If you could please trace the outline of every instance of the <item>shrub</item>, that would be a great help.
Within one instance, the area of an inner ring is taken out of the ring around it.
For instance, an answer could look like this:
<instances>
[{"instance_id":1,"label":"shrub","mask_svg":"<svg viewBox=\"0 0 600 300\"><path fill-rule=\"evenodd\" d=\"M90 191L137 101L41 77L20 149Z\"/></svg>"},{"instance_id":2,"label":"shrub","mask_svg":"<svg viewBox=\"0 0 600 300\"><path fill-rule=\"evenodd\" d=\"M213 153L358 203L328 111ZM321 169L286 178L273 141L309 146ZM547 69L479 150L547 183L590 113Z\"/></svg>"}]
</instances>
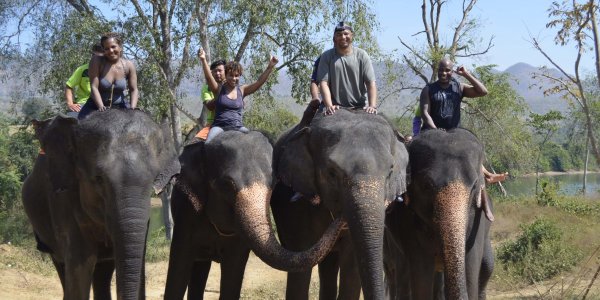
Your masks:
<instances>
[{"instance_id":1,"label":"shrub","mask_svg":"<svg viewBox=\"0 0 600 300\"><path fill-rule=\"evenodd\" d=\"M539 182L541 188L541 192L536 196L538 204L544 206L558 206L561 197L559 194L560 186L558 182L554 181L545 178L541 178Z\"/></svg>"},{"instance_id":2,"label":"shrub","mask_svg":"<svg viewBox=\"0 0 600 300\"><path fill-rule=\"evenodd\" d=\"M33 235L26 215L20 202L16 206L8 210L0 210L0 242L5 243L10 242L16 245L22 245L33 241Z\"/></svg>"},{"instance_id":3,"label":"shrub","mask_svg":"<svg viewBox=\"0 0 600 300\"><path fill-rule=\"evenodd\" d=\"M569 271L577 262L581 257L581 253L576 249L563 242L563 232L553 223L545 219L541 218L528 225L521 225L522 233L515 241L509 241L502 244L499 249L498 254L498 259L503 265L504 269L532 283L551 278L562 272Z\"/></svg>"}]
</instances>

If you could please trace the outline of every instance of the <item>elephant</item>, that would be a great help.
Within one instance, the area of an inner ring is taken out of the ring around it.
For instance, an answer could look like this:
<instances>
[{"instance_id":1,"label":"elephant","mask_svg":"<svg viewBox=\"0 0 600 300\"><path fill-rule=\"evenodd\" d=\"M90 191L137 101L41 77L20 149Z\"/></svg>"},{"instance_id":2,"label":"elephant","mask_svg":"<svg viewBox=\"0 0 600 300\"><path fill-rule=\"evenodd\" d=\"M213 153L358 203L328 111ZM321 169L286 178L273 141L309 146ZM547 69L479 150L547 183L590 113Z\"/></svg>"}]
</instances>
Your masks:
<instances>
[{"instance_id":1,"label":"elephant","mask_svg":"<svg viewBox=\"0 0 600 300\"><path fill-rule=\"evenodd\" d=\"M408 162L408 153L397 132L383 116L367 113L362 110L340 109L332 115L317 114L309 126L297 125L282 136L274 147L274 170L279 182L308 197L317 195L312 205L319 206L299 208L302 204L290 202L289 192L273 193L272 207L281 241L300 249L316 240L326 224L339 217L347 221L348 228L336 246L337 254L324 260L327 266L321 276L321 298L335 298L337 285L337 267L340 271L339 299L358 299L362 287L364 299L383 299L383 253L384 212L386 205L406 191L406 169ZM310 277L310 273L300 274L288 273L288 298L293 298L293 294L307 289L306 276ZM299 298L308 297L305 290ZM299 213L301 217L293 216Z\"/></svg>"},{"instance_id":2,"label":"elephant","mask_svg":"<svg viewBox=\"0 0 600 300\"><path fill-rule=\"evenodd\" d=\"M150 199L152 191L158 192L181 169L169 132L164 131L150 116L140 110L110 110L105 112L98 112L81 121L60 115L54 118L42 121L33 120L34 128L44 153L39 155L32 172L25 180L22 190L24 208L39 242L38 247L50 253L63 287L64 299L88 299L93 281L94 299L110 299L110 280L115 269L118 299L144 299L144 262L146 239L150 213Z\"/></svg>"},{"instance_id":3,"label":"elephant","mask_svg":"<svg viewBox=\"0 0 600 300\"><path fill-rule=\"evenodd\" d=\"M491 200L483 189L485 185L482 168L484 156L483 147L474 134L465 129L459 128L446 131L432 129L422 133L408 146L410 177L406 201L391 208L386 218L386 228L400 250L394 254L408 269L397 270L397 276L402 277L405 272L409 272L410 282L410 291L400 289L396 292L406 300L408 294L414 299L430 299L434 298L461 299L485 298L485 288L493 271L494 259L489 233L491 222L486 216L485 210L491 207ZM397 286L401 286L402 282L396 282ZM393 249L387 253L395 253Z\"/></svg>"},{"instance_id":4,"label":"elephant","mask_svg":"<svg viewBox=\"0 0 600 300\"><path fill-rule=\"evenodd\" d=\"M278 244L271 226L268 209L273 186L272 154L273 150L272 143L262 134L256 131L247 133L231 130L220 134L208 143L200 142L186 146L180 157L182 168L181 173L177 176L171 199L174 227L164 299L183 299L187 287L188 299L203 299L204 290L212 261L220 262L221 266L220 299L239 299L244 272L250 249L269 265L282 270L299 270L311 267L324 257L335 242L343 224L339 219L329 230L325 237L310 250L299 252L289 251Z\"/></svg>"}]
</instances>

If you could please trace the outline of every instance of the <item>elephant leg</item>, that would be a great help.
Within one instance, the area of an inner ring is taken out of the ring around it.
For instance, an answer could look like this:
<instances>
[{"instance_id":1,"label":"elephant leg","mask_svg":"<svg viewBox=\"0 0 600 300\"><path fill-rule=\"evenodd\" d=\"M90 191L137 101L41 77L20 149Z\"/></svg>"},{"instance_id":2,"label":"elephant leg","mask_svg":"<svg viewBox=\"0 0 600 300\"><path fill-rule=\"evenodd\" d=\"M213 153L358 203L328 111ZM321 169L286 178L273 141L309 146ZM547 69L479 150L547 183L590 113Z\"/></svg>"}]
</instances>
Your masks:
<instances>
[{"instance_id":1,"label":"elephant leg","mask_svg":"<svg viewBox=\"0 0 600 300\"><path fill-rule=\"evenodd\" d=\"M339 262L340 266L340 282L338 299L359 299L361 292L361 281L358 267L358 263L355 256L355 253L350 244L349 245L350 240L346 239L345 244L342 251L339 252L340 254Z\"/></svg>"},{"instance_id":2,"label":"elephant leg","mask_svg":"<svg viewBox=\"0 0 600 300\"><path fill-rule=\"evenodd\" d=\"M65 267L64 263L61 263L57 261L54 257L52 257L52 261L54 265L60 280L62 289L63 289L63 295L65 292Z\"/></svg>"},{"instance_id":3,"label":"elephant leg","mask_svg":"<svg viewBox=\"0 0 600 300\"><path fill-rule=\"evenodd\" d=\"M65 300L89 299L90 292L95 264L96 264L96 255L86 256L82 254L85 253L84 247L79 249L71 252L77 251L81 253L71 255L65 264Z\"/></svg>"},{"instance_id":4,"label":"elephant leg","mask_svg":"<svg viewBox=\"0 0 600 300\"><path fill-rule=\"evenodd\" d=\"M65 233L69 237L64 239L66 243L65 260L65 300L78 299L89 299L94 270L97 260L97 253L91 243L84 239L82 233L79 228L73 226Z\"/></svg>"},{"instance_id":5,"label":"elephant leg","mask_svg":"<svg viewBox=\"0 0 600 300\"><path fill-rule=\"evenodd\" d=\"M332 252L325 257L325 258L319 265L318 269L319 273L320 288L319 293L319 300L326 300L328 299L335 300L337 295L337 284L339 265L339 260L338 253Z\"/></svg>"},{"instance_id":6,"label":"elephant leg","mask_svg":"<svg viewBox=\"0 0 600 300\"><path fill-rule=\"evenodd\" d=\"M109 260L96 263L93 275L93 284L92 282L93 289L94 299L111 299L111 290L110 288L112 276L115 268L114 264L114 260Z\"/></svg>"},{"instance_id":7,"label":"elephant leg","mask_svg":"<svg viewBox=\"0 0 600 300\"><path fill-rule=\"evenodd\" d=\"M239 247L241 251L236 251L230 256L223 260L221 264L221 270L220 299L225 300L230 299L234 300L240 298L241 289L244 273L250 250L244 247Z\"/></svg>"},{"instance_id":8,"label":"elephant leg","mask_svg":"<svg viewBox=\"0 0 600 300\"><path fill-rule=\"evenodd\" d=\"M287 276L286 293L286 300L305 300L309 299L309 293L311 277L311 270L303 272L288 272Z\"/></svg>"},{"instance_id":9,"label":"elephant leg","mask_svg":"<svg viewBox=\"0 0 600 300\"><path fill-rule=\"evenodd\" d=\"M208 260L209 261L198 261L194 262L190 280L188 287L187 300L202 300L204 296L204 292L206 287L207 279L211 269L212 261Z\"/></svg>"},{"instance_id":10,"label":"elephant leg","mask_svg":"<svg viewBox=\"0 0 600 300\"><path fill-rule=\"evenodd\" d=\"M179 300L184 298L185 292L189 282L193 266L194 257L192 251L193 240L191 235L193 227L189 224L176 219L174 228L173 237L171 244L168 270L165 288L165 294L164 299L167 300L175 299Z\"/></svg>"},{"instance_id":11,"label":"elephant leg","mask_svg":"<svg viewBox=\"0 0 600 300\"><path fill-rule=\"evenodd\" d=\"M435 261L433 255L416 255L414 254L409 256L409 257L411 288L411 294L413 299L434 299L434 291L435 273ZM443 289L439 291L443 293Z\"/></svg>"}]
</instances>

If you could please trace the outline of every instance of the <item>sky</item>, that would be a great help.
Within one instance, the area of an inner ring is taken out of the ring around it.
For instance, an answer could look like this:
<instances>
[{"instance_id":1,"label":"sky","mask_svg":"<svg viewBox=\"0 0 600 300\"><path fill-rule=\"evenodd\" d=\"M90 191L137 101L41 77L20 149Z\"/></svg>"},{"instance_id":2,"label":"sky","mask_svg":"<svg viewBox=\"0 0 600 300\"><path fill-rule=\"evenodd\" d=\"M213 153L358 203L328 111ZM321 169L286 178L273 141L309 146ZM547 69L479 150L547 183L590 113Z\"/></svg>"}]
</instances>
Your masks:
<instances>
[{"instance_id":1,"label":"sky","mask_svg":"<svg viewBox=\"0 0 600 300\"><path fill-rule=\"evenodd\" d=\"M524 62L534 66L550 65L548 61L535 49L529 41L534 37L540 40L545 51L562 67L568 72L572 72L577 52L573 44L562 47L554 44L555 29L545 29L549 19L547 10L552 1L548 0L479 0L470 15L480 20L479 35L487 42L488 38L494 35L493 48L480 61L474 62L478 65L485 64L497 64L500 71L520 62ZM377 35L379 44L382 49L389 51L396 49L401 53L406 53L406 49L400 44L398 36L414 45L422 45L425 38L423 34L413 37L412 35L423 30L421 15L421 0L375 0L375 8L382 31ZM441 27L448 28L445 34L440 34L440 39L451 41L453 27L457 25L462 15L462 0L449 0L442 12ZM593 69L593 60L590 52L580 64L584 71L589 71ZM473 65L473 61L461 60L457 62L466 66Z\"/></svg>"}]
</instances>

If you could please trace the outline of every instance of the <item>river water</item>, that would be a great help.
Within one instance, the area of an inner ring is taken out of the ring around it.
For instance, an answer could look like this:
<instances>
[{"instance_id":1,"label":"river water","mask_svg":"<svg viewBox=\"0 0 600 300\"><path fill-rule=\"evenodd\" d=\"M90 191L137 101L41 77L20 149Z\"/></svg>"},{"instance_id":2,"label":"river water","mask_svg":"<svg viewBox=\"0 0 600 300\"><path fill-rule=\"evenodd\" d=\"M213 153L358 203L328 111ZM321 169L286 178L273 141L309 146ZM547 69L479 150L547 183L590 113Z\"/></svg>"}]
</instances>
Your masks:
<instances>
[{"instance_id":1,"label":"river water","mask_svg":"<svg viewBox=\"0 0 600 300\"><path fill-rule=\"evenodd\" d=\"M583 186L583 174L562 174L558 175L540 175L540 179L547 179L552 181L558 183L560 193L567 195L573 195L580 194ZM525 176L523 177L512 178L503 183L508 195L515 196L526 196L535 194L535 186L536 176ZM592 173L587 175L586 196L587 198L596 199L600 199L600 173Z\"/></svg>"}]
</instances>

